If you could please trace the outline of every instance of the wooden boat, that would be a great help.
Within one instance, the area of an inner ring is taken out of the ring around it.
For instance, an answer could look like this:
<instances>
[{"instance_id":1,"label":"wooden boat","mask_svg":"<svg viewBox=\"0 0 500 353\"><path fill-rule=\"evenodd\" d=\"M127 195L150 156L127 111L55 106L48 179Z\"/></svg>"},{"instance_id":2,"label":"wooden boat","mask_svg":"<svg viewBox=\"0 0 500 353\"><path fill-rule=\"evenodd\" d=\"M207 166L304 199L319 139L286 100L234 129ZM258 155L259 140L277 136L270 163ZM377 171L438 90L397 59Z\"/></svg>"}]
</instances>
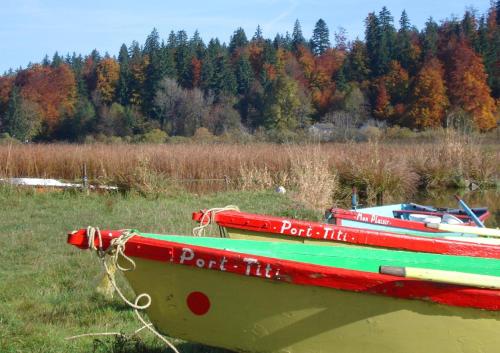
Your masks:
<instances>
[{"instance_id":1,"label":"wooden boat","mask_svg":"<svg viewBox=\"0 0 500 353\"><path fill-rule=\"evenodd\" d=\"M225 210L212 213L208 211L193 212L192 219L202 223L213 222L219 226L219 232L218 236L239 239L297 242L308 244L320 242L322 245L380 247L411 251L456 255L499 258L500 239L481 238L476 236L457 236L458 232L444 232L434 228L429 228L429 232L416 235L404 234L341 226L330 224L248 213L232 210Z\"/></svg>"},{"instance_id":2,"label":"wooden boat","mask_svg":"<svg viewBox=\"0 0 500 353\"><path fill-rule=\"evenodd\" d=\"M327 218L329 222L337 225L351 227L414 235L427 235L438 232L443 236L461 236L461 234L453 232L444 232L426 227L425 223L438 223L457 224L471 226L476 226L469 216L463 211L459 209L442 209L412 204L394 204L360 209L358 210L348 210L337 208L333 208L327 212ZM472 210L482 222L488 218L490 214L486 208L477 208Z\"/></svg>"},{"instance_id":3,"label":"wooden boat","mask_svg":"<svg viewBox=\"0 0 500 353\"><path fill-rule=\"evenodd\" d=\"M445 353L468 352L497 353L500 346L500 287L500 261L492 259L404 252L381 249L337 247L235 240L231 239L176 236L137 233L126 242L124 253L136 263L135 270L124 273L135 293L149 293L152 301L147 313L151 321L158 330L171 336L239 352L268 353L324 353L329 352L364 353ZM69 235L68 243L84 249L89 246L86 230L79 230ZM122 236L122 231L102 231L102 248L107 249L111 242ZM440 273L442 277L429 275L418 278L424 271Z\"/></svg>"}]
</instances>

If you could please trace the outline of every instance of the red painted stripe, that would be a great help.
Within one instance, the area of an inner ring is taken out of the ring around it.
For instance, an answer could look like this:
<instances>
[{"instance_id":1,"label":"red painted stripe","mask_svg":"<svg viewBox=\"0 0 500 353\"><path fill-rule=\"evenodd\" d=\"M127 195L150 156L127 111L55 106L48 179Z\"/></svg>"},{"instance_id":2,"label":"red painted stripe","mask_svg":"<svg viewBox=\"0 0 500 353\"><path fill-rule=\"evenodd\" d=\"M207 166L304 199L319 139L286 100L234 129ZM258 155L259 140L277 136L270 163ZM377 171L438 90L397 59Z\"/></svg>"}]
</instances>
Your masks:
<instances>
[{"instance_id":1,"label":"red painted stripe","mask_svg":"<svg viewBox=\"0 0 500 353\"><path fill-rule=\"evenodd\" d=\"M215 219L218 225L229 228L287 236L348 243L352 244L396 249L401 250L453 255L459 255L500 259L500 246L488 244L477 244L447 239L422 236L416 236L377 231L313 222L296 220L279 217L265 216L233 211L225 211L216 214ZM193 219L200 221L202 212L193 214Z\"/></svg>"},{"instance_id":2,"label":"red painted stripe","mask_svg":"<svg viewBox=\"0 0 500 353\"><path fill-rule=\"evenodd\" d=\"M500 291L405 279L395 279L395 277L374 273L343 269L253 255L166 241L138 236L134 236L127 242L125 253L130 256L200 268L260 278L267 280L286 282L301 285L316 286L395 297L400 298L425 300L446 305L476 308L494 311L500 311ZM86 230L83 229L68 235L68 243L83 249L87 248L87 241ZM121 236L121 231L102 231L104 249L109 246L111 239Z\"/></svg>"}]
</instances>

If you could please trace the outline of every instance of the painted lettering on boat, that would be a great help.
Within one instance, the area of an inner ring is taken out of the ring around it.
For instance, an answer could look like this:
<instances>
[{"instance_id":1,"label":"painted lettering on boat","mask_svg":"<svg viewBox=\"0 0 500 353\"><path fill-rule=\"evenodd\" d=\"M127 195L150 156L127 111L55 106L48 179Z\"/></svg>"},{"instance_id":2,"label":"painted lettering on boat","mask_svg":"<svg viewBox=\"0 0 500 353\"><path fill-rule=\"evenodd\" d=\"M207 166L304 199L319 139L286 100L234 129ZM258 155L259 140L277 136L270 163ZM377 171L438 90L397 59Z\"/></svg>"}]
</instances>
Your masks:
<instances>
[{"instance_id":1,"label":"painted lettering on boat","mask_svg":"<svg viewBox=\"0 0 500 353\"><path fill-rule=\"evenodd\" d=\"M179 264L184 264L189 265L193 264L197 267L218 270L224 272L228 270L228 268L233 269L231 272L236 272L245 274L247 276L255 276L259 277L272 278L279 275L280 270L270 263L265 263L256 258L248 257L244 257L238 261L233 261L230 263L229 259L224 256L221 258L213 258L207 259L206 256L197 256L193 249L184 247L179 257Z\"/></svg>"},{"instance_id":2,"label":"painted lettering on boat","mask_svg":"<svg viewBox=\"0 0 500 353\"><path fill-rule=\"evenodd\" d=\"M289 234L300 237L305 237L309 238L313 236L313 229L311 225L303 226L299 224L295 224L288 220L282 220L281 222L282 224L280 230L280 234ZM348 232L342 230L337 228L332 228L326 225L322 228L321 232L317 231L316 234L324 239L331 240L347 242L349 237Z\"/></svg>"},{"instance_id":3,"label":"painted lettering on boat","mask_svg":"<svg viewBox=\"0 0 500 353\"><path fill-rule=\"evenodd\" d=\"M356 213L356 220L358 221L375 224L386 225L390 225L391 223L389 219L383 218L379 218L379 216L374 214L370 215L360 213Z\"/></svg>"}]
</instances>

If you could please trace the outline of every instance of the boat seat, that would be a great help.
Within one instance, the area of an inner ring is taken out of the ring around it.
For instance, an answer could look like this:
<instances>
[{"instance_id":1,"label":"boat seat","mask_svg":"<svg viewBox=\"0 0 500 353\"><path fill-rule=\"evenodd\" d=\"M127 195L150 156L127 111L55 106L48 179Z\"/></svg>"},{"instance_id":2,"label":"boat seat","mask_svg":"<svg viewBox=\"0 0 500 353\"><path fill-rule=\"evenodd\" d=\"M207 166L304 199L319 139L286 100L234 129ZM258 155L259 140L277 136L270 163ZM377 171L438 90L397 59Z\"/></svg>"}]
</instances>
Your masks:
<instances>
[{"instance_id":1,"label":"boat seat","mask_svg":"<svg viewBox=\"0 0 500 353\"><path fill-rule=\"evenodd\" d=\"M442 218L441 223L452 224L463 224L464 222L457 217L447 213L445 213Z\"/></svg>"}]
</instances>

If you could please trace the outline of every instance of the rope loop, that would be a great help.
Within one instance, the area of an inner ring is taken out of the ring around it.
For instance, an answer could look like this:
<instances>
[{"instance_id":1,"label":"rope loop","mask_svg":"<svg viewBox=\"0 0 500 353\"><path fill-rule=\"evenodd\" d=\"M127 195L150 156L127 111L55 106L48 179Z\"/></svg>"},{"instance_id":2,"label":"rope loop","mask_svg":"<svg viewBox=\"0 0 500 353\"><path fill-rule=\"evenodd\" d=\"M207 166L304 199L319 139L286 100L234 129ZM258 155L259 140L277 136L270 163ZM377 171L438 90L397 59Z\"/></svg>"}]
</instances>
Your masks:
<instances>
[{"instance_id":1,"label":"rope loop","mask_svg":"<svg viewBox=\"0 0 500 353\"><path fill-rule=\"evenodd\" d=\"M207 228L215 223L215 218L216 214L226 211L235 211L239 212L240 210L238 206L232 205L228 205L220 208L213 208L206 210L202 212L202 216L199 222L201 224L193 228L193 236L197 237L201 237L205 236L205 232Z\"/></svg>"},{"instance_id":2,"label":"rope loop","mask_svg":"<svg viewBox=\"0 0 500 353\"><path fill-rule=\"evenodd\" d=\"M88 244L89 249L95 251L100 260L106 275L113 288L119 296L127 305L133 309L138 319L144 325L133 332L132 336L145 329L147 329L162 341L176 353L179 353L176 347L168 340L158 332L154 328L152 323L146 321L139 311L147 309L152 304L152 299L150 295L146 293L138 294L133 302L127 299L116 283L115 279L114 272L110 267L114 267L123 272L131 271L135 270L136 266L134 260L125 254L126 243L138 233L133 230L125 230L120 237L112 239L109 248L104 251L101 230L97 227L88 226L87 230ZM89 333L65 338L69 340L89 336L111 335L128 336L121 333L112 333L106 332L104 333ZM130 264L130 267L124 267L119 264L120 257ZM147 301L143 304L139 304L142 299ZM108 258L110 261L110 266L108 263Z\"/></svg>"}]
</instances>

